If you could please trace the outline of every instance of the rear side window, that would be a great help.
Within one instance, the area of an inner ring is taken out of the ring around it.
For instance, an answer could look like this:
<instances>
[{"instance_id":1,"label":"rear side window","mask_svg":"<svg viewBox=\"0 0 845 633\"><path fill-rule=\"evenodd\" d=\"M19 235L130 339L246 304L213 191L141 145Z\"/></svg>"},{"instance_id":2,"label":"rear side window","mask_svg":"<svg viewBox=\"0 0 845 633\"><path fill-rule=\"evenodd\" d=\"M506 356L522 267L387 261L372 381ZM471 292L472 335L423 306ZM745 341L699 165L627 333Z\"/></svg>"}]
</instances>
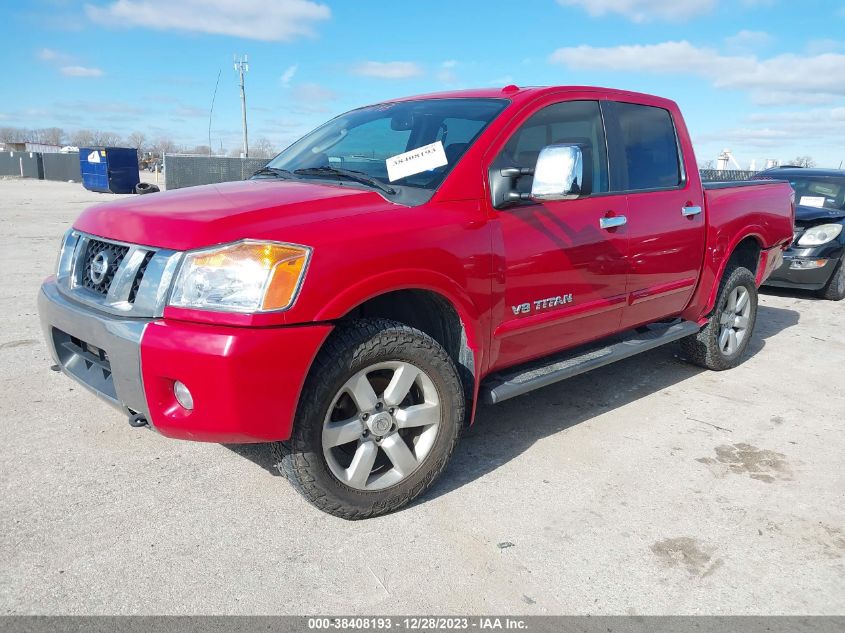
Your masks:
<instances>
[{"instance_id":1,"label":"rear side window","mask_svg":"<svg viewBox=\"0 0 845 633\"><path fill-rule=\"evenodd\" d=\"M670 113L662 108L619 102L609 102L607 106L613 123L609 125L609 140L612 144L611 161L611 172L615 175L613 189L630 191L671 188L681 185L681 171L675 130Z\"/></svg>"}]
</instances>

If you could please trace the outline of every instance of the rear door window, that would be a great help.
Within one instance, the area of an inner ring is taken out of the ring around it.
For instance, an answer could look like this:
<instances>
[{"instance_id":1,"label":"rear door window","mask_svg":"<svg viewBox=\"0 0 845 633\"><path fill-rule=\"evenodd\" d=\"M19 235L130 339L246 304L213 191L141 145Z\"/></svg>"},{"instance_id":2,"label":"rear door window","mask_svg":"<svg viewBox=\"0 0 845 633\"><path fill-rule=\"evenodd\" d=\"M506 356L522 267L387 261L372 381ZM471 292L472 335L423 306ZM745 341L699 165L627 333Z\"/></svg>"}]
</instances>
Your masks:
<instances>
[{"instance_id":1,"label":"rear door window","mask_svg":"<svg viewBox=\"0 0 845 633\"><path fill-rule=\"evenodd\" d=\"M618 102L606 102L605 106L608 117L608 142L610 149L610 161L612 178L611 189L615 191L631 191L675 188L681 184L681 166L675 129L670 112L663 108Z\"/></svg>"}]
</instances>

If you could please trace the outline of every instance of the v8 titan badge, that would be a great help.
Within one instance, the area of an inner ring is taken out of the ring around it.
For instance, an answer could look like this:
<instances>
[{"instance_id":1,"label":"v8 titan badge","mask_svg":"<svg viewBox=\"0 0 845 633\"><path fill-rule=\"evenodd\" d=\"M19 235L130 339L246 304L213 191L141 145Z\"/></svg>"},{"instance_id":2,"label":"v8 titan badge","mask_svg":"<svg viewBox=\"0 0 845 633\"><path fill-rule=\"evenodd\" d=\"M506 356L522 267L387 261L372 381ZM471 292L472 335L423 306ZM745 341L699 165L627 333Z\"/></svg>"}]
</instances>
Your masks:
<instances>
[{"instance_id":1,"label":"v8 titan badge","mask_svg":"<svg viewBox=\"0 0 845 633\"><path fill-rule=\"evenodd\" d=\"M531 313L556 307L573 302L573 296L570 292L569 294L561 295L554 297L536 300L532 302L528 302L517 305L511 306L514 316L526 315Z\"/></svg>"}]
</instances>

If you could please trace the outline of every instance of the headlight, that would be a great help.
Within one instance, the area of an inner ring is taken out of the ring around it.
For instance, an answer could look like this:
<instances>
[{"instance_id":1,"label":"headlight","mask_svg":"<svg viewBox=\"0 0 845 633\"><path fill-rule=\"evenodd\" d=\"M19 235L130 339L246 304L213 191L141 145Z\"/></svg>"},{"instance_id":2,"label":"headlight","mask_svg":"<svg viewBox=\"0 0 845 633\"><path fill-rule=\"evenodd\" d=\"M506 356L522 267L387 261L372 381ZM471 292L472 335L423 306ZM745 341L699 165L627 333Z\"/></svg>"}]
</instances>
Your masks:
<instances>
[{"instance_id":1,"label":"headlight","mask_svg":"<svg viewBox=\"0 0 845 633\"><path fill-rule=\"evenodd\" d=\"M173 306L223 311L246 312L258 312L284 309L290 307L295 298L309 261L311 249L303 246L273 242L259 242L247 240L224 246L187 252L175 282L169 303Z\"/></svg>"},{"instance_id":2,"label":"headlight","mask_svg":"<svg viewBox=\"0 0 845 633\"><path fill-rule=\"evenodd\" d=\"M808 247L821 245L831 241L838 237L843 228L841 224L825 224L812 227L806 230L804 234L798 239L798 246Z\"/></svg>"}]
</instances>

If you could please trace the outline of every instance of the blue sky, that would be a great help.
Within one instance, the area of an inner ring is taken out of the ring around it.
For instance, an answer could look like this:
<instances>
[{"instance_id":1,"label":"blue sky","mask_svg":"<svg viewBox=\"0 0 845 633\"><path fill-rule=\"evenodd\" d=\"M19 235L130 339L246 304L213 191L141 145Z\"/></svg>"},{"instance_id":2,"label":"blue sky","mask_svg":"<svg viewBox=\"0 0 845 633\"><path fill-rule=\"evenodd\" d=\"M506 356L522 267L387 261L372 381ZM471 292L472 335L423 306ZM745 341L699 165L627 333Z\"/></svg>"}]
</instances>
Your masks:
<instances>
[{"instance_id":1,"label":"blue sky","mask_svg":"<svg viewBox=\"0 0 845 633\"><path fill-rule=\"evenodd\" d=\"M730 148L743 167L772 158L786 161L798 155L811 155L820 165L837 167L845 158L845 0L534 0L512 1L250 0L2 0L5 26L0 56L4 70L0 106L0 126L94 128L126 135L137 130L152 138L166 135L187 146L208 143L209 110L218 72L222 70L211 126L212 145L236 148L240 137L240 107L232 54L249 54L247 90L251 140L263 136L279 149L331 116L357 106L395 96L480 86L573 84L602 85L659 94L679 101L695 140L699 162L715 159L721 149Z\"/></svg>"}]
</instances>

